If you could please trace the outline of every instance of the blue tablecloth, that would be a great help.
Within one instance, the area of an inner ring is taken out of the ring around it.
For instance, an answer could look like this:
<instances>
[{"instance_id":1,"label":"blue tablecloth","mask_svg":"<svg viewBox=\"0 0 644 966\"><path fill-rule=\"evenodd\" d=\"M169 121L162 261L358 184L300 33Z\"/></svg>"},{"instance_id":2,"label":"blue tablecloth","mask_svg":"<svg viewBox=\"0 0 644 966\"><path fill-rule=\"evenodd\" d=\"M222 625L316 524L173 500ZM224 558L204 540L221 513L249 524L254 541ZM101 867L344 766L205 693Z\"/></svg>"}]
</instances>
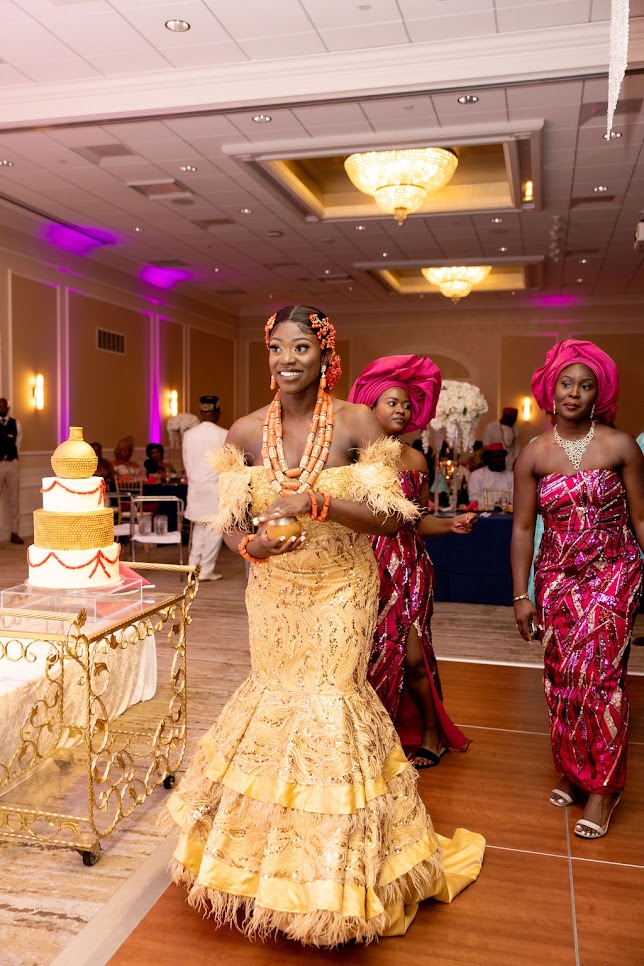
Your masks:
<instances>
[{"instance_id":1,"label":"blue tablecloth","mask_svg":"<svg viewBox=\"0 0 644 966\"><path fill-rule=\"evenodd\" d=\"M470 535L449 534L425 539L426 545L435 567L436 578L435 599L441 601L512 605L512 581L510 559L510 545L513 518L511 514L492 513L485 516L480 515L476 525Z\"/></svg>"}]
</instances>

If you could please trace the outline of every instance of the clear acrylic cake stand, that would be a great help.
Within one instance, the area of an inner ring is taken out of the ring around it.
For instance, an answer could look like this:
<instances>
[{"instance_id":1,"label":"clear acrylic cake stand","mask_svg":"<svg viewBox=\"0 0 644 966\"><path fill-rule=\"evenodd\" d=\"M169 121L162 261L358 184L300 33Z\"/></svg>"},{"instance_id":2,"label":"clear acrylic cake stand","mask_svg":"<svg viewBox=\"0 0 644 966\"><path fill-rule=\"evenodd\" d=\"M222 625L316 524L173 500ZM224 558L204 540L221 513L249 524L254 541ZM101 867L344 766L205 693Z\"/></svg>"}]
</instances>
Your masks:
<instances>
[{"instance_id":1,"label":"clear acrylic cake stand","mask_svg":"<svg viewBox=\"0 0 644 966\"><path fill-rule=\"evenodd\" d=\"M140 580L125 581L112 592L47 591L23 584L2 593L0 600L0 672L9 665L25 676L26 686L38 689L15 717L15 723L3 718L0 748L0 839L77 849L86 865L96 864L103 840L161 784L171 789L185 752L187 716L186 669L186 629L190 621L188 611L198 589L199 567L138 563L129 565L136 570L186 573L186 584L180 593L168 595L143 586ZM134 705L113 721L110 714L110 678L119 669L114 662L125 661L152 635L169 646L169 681L153 699Z\"/></svg>"}]
</instances>

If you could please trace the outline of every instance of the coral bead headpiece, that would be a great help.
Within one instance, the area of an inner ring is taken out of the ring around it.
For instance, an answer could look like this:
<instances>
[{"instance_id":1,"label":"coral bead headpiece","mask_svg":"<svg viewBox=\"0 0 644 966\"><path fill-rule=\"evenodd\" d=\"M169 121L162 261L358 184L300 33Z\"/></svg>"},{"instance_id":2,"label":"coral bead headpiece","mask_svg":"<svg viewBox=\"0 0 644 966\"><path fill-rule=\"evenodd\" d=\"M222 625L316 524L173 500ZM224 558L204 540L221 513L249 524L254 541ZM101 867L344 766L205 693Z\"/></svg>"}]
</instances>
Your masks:
<instances>
[{"instance_id":1,"label":"coral bead headpiece","mask_svg":"<svg viewBox=\"0 0 644 966\"><path fill-rule=\"evenodd\" d=\"M336 351L336 330L328 317L321 317L315 313L309 315L310 324L319 341L322 350L331 349L331 356L326 371L326 387L329 392L335 387L342 373L340 358ZM267 320L265 327L265 341L267 348L276 319L276 313Z\"/></svg>"}]
</instances>

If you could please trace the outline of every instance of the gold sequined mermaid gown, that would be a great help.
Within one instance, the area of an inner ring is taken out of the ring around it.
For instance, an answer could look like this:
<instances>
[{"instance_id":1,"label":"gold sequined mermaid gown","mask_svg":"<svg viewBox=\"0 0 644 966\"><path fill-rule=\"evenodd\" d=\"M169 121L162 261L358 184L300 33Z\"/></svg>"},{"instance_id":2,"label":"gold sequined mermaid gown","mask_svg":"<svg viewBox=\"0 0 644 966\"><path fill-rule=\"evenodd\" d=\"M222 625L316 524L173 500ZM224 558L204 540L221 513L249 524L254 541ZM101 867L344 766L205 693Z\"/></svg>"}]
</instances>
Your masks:
<instances>
[{"instance_id":1,"label":"gold sequined mermaid gown","mask_svg":"<svg viewBox=\"0 0 644 966\"><path fill-rule=\"evenodd\" d=\"M325 945L405 933L420 901L431 896L447 902L479 875L485 843L481 836L459 828L451 842L436 835L416 788L416 775L402 751L390 718L365 678L378 605L378 571L368 538L331 522L306 520L307 545L294 552L251 566L246 599L249 618L251 674L227 703L218 719L205 736L168 808L182 831L173 862L174 880L187 884L191 904L205 907L219 924L233 920L249 934L264 936L276 930L308 944ZM367 500L373 508L412 516L414 507L404 500L392 462L392 443L384 440L367 450L359 464L322 471L318 488L340 499ZM238 528L276 499L262 467L244 467L241 451L228 446L220 460L220 512L216 523L226 529Z\"/></svg>"}]
</instances>

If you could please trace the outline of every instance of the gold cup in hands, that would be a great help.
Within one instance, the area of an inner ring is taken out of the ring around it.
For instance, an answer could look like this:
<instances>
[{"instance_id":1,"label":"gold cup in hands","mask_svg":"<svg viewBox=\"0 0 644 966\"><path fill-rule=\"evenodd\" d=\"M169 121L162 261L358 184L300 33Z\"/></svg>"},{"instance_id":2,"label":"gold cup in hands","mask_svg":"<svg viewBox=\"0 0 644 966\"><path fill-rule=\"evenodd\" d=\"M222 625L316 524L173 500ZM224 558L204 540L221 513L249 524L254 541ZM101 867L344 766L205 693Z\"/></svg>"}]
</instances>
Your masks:
<instances>
[{"instance_id":1,"label":"gold cup in hands","mask_svg":"<svg viewBox=\"0 0 644 966\"><path fill-rule=\"evenodd\" d=\"M267 535L269 540L275 540L284 537L288 539L291 537L299 537L302 532L302 527L299 521L296 517L287 516L272 520L267 523Z\"/></svg>"}]
</instances>

